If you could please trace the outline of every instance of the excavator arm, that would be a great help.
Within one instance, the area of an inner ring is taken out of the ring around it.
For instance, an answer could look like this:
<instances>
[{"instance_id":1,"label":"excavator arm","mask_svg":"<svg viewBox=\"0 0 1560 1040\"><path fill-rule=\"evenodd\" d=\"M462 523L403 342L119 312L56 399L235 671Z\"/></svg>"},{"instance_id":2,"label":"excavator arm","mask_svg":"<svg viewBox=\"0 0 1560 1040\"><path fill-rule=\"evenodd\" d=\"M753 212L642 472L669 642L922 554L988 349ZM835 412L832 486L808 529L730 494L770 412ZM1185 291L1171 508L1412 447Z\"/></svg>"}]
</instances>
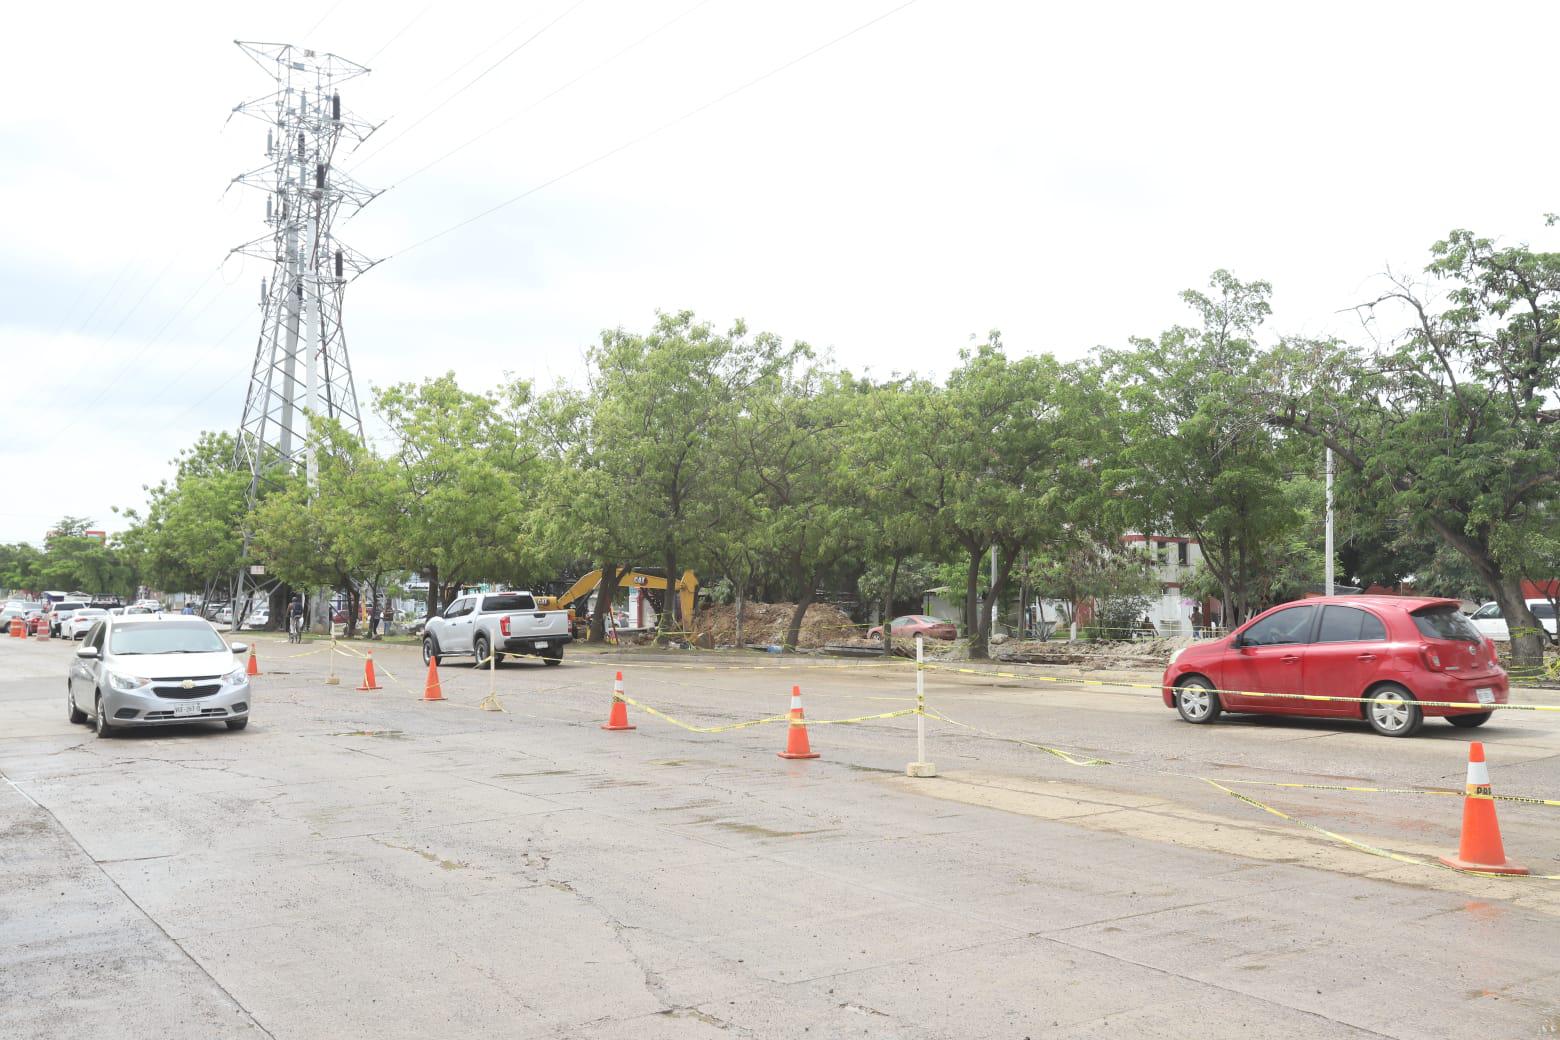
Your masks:
<instances>
[{"instance_id":1,"label":"excavator arm","mask_svg":"<svg viewBox=\"0 0 1560 1040\"><path fill-rule=\"evenodd\" d=\"M553 601L539 604L547 607L566 608L595 590L601 582L602 575L599 569L581 576L568 590ZM686 570L675 585L682 617L685 623L692 619L695 594L698 587L697 576L690 570ZM666 578L629 569L618 577L619 588L629 586L654 590L664 590L668 587Z\"/></svg>"}]
</instances>

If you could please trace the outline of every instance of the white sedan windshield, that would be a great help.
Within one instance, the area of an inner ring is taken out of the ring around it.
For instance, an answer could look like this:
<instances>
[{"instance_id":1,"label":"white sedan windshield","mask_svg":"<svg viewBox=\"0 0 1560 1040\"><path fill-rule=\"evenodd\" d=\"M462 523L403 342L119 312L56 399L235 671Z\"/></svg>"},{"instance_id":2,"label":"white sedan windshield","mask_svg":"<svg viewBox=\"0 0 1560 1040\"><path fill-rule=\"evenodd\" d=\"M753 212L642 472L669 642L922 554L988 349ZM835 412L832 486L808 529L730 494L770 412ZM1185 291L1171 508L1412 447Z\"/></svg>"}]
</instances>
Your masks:
<instances>
[{"instance_id":1,"label":"white sedan windshield","mask_svg":"<svg viewBox=\"0 0 1560 1040\"><path fill-rule=\"evenodd\" d=\"M220 636L209 624L173 621L118 625L112 633L111 652L120 655L220 652L226 648Z\"/></svg>"}]
</instances>

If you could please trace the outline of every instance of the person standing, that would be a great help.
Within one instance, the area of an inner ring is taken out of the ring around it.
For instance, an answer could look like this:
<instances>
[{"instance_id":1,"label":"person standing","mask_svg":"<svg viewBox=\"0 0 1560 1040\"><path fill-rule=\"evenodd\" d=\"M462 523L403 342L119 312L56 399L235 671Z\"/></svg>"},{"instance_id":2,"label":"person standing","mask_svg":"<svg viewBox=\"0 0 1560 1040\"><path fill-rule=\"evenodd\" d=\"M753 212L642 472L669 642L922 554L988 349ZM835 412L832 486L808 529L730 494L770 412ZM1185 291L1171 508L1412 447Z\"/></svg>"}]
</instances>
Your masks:
<instances>
[{"instance_id":1,"label":"person standing","mask_svg":"<svg viewBox=\"0 0 1560 1040\"><path fill-rule=\"evenodd\" d=\"M368 616L368 638L371 640L378 638L378 628L382 617L379 604L377 598L372 601Z\"/></svg>"}]
</instances>

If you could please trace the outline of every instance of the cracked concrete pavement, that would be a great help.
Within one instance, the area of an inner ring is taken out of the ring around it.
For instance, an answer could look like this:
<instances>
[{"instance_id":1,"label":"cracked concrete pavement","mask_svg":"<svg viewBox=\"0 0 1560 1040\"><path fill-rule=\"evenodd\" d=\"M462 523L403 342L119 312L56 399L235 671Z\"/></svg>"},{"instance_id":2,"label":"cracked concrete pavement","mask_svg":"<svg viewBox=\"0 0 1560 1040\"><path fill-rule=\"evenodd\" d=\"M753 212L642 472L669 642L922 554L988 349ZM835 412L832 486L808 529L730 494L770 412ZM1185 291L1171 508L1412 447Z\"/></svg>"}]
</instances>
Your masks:
<instances>
[{"instance_id":1,"label":"cracked concrete pavement","mask_svg":"<svg viewBox=\"0 0 1560 1040\"><path fill-rule=\"evenodd\" d=\"M505 713L478 710L491 676L456 665L442 670L446 703L422 704L414 649L376 646L382 693L322 684L329 655L266 639L248 731L183 726L102 741L64 719L64 644L0 639L0 1036L21 1038L402 1037L1177 1037L1543 1037L1560 1033L1560 882L1481 879L1369 857L1273 819L1183 775L1429 788L1459 784L1468 735L1433 722L1418 741L1389 741L1347 724L1268 719L1190 728L1143 693L933 673L929 701L962 722L1112 760L1086 770L1018 745L931 725L937 779L906 779L914 719L811 729L817 761L779 761L783 726L696 735L638 715L636 732L602 733L614 669L624 669L630 695L705 726L775 714L796 681L815 720L886 711L911 704L912 673L899 666L713 655L571 653L563 668L513 661L494 675ZM1455 799L1250 788L1250 793L1318 824L1411 854L1432 855L1456 845ZM1483 732L1499 793L1560 794L1560 717L1500 718ZM1501 805L1508 851L1535 869L1560 873L1557 810Z\"/></svg>"}]
</instances>

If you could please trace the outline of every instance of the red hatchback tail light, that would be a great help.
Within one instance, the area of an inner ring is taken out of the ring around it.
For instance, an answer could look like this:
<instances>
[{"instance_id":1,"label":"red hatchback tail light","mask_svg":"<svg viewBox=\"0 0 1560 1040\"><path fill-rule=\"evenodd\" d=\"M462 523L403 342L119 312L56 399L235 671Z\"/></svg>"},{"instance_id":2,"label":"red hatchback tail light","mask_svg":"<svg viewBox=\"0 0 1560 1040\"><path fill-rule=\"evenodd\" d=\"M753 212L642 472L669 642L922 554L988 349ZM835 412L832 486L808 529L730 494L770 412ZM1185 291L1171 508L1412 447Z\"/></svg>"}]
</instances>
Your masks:
<instances>
[{"instance_id":1,"label":"red hatchback tail light","mask_svg":"<svg viewBox=\"0 0 1560 1040\"><path fill-rule=\"evenodd\" d=\"M1421 643L1418 648L1422 662L1428 670L1439 672L1443 670L1442 660L1437 649L1426 643Z\"/></svg>"}]
</instances>

